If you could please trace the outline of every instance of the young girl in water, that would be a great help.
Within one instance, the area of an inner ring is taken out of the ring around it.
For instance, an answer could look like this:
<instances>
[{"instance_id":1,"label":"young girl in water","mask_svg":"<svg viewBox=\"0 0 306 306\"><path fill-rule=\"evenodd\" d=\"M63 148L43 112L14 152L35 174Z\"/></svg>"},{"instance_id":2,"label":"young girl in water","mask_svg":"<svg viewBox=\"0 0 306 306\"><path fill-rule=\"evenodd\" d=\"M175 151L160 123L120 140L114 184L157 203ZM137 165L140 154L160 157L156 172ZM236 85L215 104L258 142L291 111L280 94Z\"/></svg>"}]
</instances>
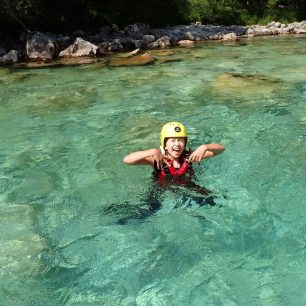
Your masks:
<instances>
[{"instance_id":1,"label":"young girl in water","mask_svg":"<svg viewBox=\"0 0 306 306\"><path fill-rule=\"evenodd\" d=\"M200 162L204 159L218 155L224 151L224 147L219 144L203 144L193 151L185 149L187 142L187 130L185 126L178 122L169 122L162 127L161 134L161 144L160 148L150 149L142 151L138 151L130 154L123 158L123 162L127 164L134 165L146 164L154 166L156 174L157 172L160 177L179 177L184 176L187 174L192 174L192 162Z\"/></svg>"},{"instance_id":2,"label":"young girl in water","mask_svg":"<svg viewBox=\"0 0 306 306\"><path fill-rule=\"evenodd\" d=\"M155 184L150 185L148 192L142 202L147 205L147 209L141 208L137 206L133 208L137 211L136 215L123 218L118 221L121 225L132 219L144 219L159 210L162 204L163 192L166 190L171 190L181 197L183 203L190 203L191 200L201 206L206 205L212 206L216 204L214 200L215 198L211 191L199 185L191 179L193 174L192 162L200 162L204 159L218 155L224 151L224 147L219 144L203 144L195 150L186 151L187 137L187 131L185 126L178 122L170 122L165 124L162 128L160 137L161 141L161 147L157 148L134 152L124 157L123 162L130 165L142 165L140 164L151 165L154 167ZM130 203L127 209L131 210Z\"/></svg>"}]
</instances>

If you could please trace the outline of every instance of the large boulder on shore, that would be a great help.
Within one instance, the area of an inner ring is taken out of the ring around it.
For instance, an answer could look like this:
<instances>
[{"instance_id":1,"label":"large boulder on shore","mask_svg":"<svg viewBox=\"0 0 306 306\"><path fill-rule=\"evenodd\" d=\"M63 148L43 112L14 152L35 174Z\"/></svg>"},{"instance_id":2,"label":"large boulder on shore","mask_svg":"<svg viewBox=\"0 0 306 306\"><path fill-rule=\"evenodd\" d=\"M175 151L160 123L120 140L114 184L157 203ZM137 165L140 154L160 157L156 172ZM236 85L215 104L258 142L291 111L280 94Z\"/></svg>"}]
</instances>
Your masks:
<instances>
[{"instance_id":1,"label":"large boulder on shore","mask_svg":"<svg viewBox=\"0 0 306 306\"><path fill-rule=\"evenodd\" d=\"M36 60L51 60L54 58L56 49L56 45L54 41L48 36L44 34L37 32L32 37L27 40L26 45L26 50L27 56L29 59Z\"/></svg>"},{"instance_id":2,"label":"large boulder on shore","mask_svg":"<svg viewBox=\"0 0 306 306\"><path fill-rule=\"evenodd\" d=\"M78 37L73 44L66 49L60 52L59 57L70 57L89 56L93 56L97 55L97 54L99 47L95 45L79 37Z\"/></svg>"}]
</instances>

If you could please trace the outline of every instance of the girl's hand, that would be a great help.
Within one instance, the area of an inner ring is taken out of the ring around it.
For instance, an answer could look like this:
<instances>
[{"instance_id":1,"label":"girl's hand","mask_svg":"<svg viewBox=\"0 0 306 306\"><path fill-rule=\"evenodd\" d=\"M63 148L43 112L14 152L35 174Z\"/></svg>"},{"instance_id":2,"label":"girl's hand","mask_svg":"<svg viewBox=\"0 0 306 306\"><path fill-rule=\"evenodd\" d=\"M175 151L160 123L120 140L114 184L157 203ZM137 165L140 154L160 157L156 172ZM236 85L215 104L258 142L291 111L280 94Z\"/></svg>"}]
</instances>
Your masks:
<instances>
[{"instance_id":1,"label":"girl's hand","mask_svg":"<svg viewBox=\"0 0 306 306\"><path fill-rule=\"evenodd\" d=\"M201 145L201 146L197 148L194 152L192 152L188 160L188 162L192 163L193 162L199 162L204 158L207 151L208 151L208 147L205 145Z\"/></svg>"},{"instance_id":2,"label":"girl's hand","mask_svg":"<svg viewBox=\"0 0 306 306\"><path fill-rule=\"evenodd\" d=\"M162 168L163 170L163 164L169 160L171 160L171 158L164 154L159 150L158 149L154 149L151 156L153 160L153 164L156 164L157 168L161 170Z\"/></svg>"}]
</instances>

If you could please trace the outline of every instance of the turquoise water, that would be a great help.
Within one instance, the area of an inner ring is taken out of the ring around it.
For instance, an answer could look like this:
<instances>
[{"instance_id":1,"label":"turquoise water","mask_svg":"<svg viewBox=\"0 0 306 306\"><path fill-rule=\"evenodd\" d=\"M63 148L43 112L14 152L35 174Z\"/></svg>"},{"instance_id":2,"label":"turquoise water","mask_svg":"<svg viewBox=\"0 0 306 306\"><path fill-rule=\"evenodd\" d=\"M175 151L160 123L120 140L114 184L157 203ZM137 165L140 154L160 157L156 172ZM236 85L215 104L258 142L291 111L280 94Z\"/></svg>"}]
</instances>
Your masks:
<instances>
[{"instance_id":1,"label":"turquoise water","mask_svg":"<svg viewBox=\"0 0 306 306\"><path fill-rule=\"evenodd\" d=\"M105 67L100 63L75 67L32 69L0 69L0 305L306 305L306 223L305 218L306 190L306 41L305 37L269 37L269 39L244 40L237 43L210 42L187 49L175 49L172 55L153 54L160 59L156 64L142 67ZM200 206L186 189L167 189L160 197L161 208L150 214L146 198L152 188L150 167L122 165L122 159L128 152L158 146L160 128L166 121L182 120L190 131L189 144L194 147L206 142L222 143L227 150L221 155L195 166L197 183L210 189L216 197L216 206Z\"/></svg>"}]
</instances>

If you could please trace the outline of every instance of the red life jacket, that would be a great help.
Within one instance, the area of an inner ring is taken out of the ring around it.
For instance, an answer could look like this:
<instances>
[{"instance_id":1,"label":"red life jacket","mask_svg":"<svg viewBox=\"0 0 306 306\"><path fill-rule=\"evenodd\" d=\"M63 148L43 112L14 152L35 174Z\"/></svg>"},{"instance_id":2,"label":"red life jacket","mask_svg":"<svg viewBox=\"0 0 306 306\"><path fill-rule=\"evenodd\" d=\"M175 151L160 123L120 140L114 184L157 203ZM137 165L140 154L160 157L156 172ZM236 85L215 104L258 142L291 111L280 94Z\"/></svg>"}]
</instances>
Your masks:
<instances>
[{"instance_id":1,"label":"red life jacket","mask_svg":"<svg viewBox=\"0 0 306 306\"><path fill-rule=\"evenodd\" d=\"M167 174L173 176L181 176L185 175L188 169L189 165L186 159L181 166L180 168L176 168L172 165L165 164L163 167L162 172L161 170L160 176L166 176Z\"/></svg>"},{"instance_id":2,"label":"red life jacket","mask_svg":"<svg viewBox=\"0 0 306 306\"><path fill-rule=\"evenodd\" d=\"M155 169L155 173L159 177L157 178L162 179L168 176L175 177L181 177L186 175L187 173L190 177L193 173L192 164L187 162L188 156L189 158L190 153L185 150L180 158L180 168L176 168L172 165L173 164L169 165L166 163L164 163L162 171L156 168Z\"/></svg>"}]
</instances>

